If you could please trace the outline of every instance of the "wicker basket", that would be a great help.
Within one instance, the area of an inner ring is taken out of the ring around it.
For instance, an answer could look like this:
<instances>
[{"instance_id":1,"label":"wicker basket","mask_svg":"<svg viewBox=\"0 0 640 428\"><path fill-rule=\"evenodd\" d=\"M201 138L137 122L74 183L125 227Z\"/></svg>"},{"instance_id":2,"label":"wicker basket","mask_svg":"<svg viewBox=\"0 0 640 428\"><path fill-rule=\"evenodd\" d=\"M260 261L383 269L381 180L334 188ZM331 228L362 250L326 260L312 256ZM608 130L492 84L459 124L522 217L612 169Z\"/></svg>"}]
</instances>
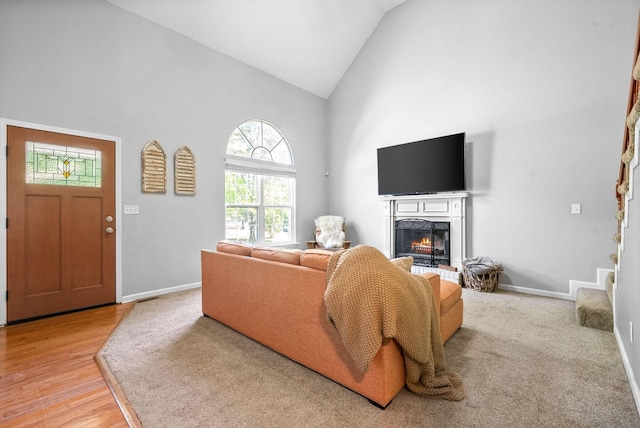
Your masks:
<instances>
[{"instance_id":1,"label":"wicker basket","mask_svg":"<svg viewBox=\"0 0 640 428\"><path fill-rule=\"evenodd\" d=\"M499 282L499 275L502 270L501 269L497 269L493 271L480 275L475 274L467 269L463 269L463 277L464 285L469 288L472 288L478 291L482 291L491 292L495 290L498 286Z\"/></svg>"}]
</instances>

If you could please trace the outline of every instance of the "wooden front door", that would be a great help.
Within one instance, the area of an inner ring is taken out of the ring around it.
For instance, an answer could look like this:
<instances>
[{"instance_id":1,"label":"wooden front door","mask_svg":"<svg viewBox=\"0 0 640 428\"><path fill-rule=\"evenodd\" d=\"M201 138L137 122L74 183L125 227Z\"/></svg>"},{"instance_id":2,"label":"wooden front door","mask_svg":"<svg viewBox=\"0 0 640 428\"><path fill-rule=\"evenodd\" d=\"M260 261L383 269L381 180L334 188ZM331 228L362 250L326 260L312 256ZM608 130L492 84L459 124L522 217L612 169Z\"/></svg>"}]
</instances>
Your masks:
<instances>
[{"instance_id":1,"label":"wooden front door","mask_svg":"<svg viewBox=\"0 0 640 428\"><path fill-rule=\"evenodd\" d=\"M7 129L8 152L7 161L7 320L10 322L111 303L116 301L115 272L116 247L115 220L115 142L12 126Z\"/></svg>"}]
</instances>

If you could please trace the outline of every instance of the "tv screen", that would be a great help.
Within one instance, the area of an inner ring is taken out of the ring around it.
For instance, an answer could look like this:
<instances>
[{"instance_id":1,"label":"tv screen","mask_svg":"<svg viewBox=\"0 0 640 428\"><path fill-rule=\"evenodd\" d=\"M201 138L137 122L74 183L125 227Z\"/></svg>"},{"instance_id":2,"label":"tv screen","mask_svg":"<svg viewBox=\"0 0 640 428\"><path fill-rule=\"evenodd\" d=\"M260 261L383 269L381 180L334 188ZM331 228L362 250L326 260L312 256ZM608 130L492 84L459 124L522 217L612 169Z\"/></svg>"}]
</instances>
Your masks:
<instances>
[{"instance_id":1,"label":"tv screen","mask_svg":"<svg viewBox=\"0 0 640 428\"><path fill-rule=\"evenodd\" d=\"M377 149L378 173L378 195L400 195L423 194L466 190L465 177L465 133L455 134Z\"/></svg>"}]
</instances>

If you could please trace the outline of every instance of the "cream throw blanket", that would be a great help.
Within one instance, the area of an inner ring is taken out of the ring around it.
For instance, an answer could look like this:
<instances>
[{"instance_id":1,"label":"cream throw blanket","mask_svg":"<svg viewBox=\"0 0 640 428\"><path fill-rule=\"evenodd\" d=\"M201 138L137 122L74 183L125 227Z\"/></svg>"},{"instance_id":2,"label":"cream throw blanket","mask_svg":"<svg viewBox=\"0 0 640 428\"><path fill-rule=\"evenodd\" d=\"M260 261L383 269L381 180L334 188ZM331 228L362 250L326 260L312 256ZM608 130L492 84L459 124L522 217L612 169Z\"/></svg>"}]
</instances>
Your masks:
<instances>
[{"instance_id":1,"label":"cream throw blanket","mask_svg":"<svg viewBox=\"0 0 640 428\"><path fill-rule=\"evenodd\" d=\"M459 374L446 370L438 316L430 284L426 278L407 272L396 266L375 248L361 245L347 250L340 250L331 256L327 271L327 287L324 297L329 317L339 333L346 348L360 369L366 372L382 344L383 338L394 338L403 350L406 374L406 385L412 392L422 395L460 401L466 395Z\"/></svg>"}]
</instances>

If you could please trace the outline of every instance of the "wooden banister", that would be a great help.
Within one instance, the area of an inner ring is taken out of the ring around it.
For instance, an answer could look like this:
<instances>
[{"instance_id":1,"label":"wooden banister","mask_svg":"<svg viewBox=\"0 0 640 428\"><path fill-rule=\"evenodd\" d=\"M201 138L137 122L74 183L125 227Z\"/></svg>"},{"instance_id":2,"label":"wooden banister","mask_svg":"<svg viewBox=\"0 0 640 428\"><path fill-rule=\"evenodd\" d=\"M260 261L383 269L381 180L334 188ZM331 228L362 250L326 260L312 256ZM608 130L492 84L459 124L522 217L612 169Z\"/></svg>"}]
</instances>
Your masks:
<instances>
[{"instance_id":1,"label":"wooden banister","mask_svg":"<svg viewBox=\"0 0 640 428\"><path fill-rule=\"evenodd\" d=\"M629 135L629 131L626 123L626 119L630 113L633 107L636 103L638 99L638 95L640 88L640 82L636 81L633 76L633 70L637 62L640 48L640 14L638 18L637 30L634 53L628 101L625 119L621 157L627 151L630 141L634 137ZM627 175L626 172L627 165L621 160L618 179L616 183L616 197L618 201L618 209L623 209L624 200L623 196L618 192L618 188L623 182L624 184Z\"/></svg>"}]
</instances>

